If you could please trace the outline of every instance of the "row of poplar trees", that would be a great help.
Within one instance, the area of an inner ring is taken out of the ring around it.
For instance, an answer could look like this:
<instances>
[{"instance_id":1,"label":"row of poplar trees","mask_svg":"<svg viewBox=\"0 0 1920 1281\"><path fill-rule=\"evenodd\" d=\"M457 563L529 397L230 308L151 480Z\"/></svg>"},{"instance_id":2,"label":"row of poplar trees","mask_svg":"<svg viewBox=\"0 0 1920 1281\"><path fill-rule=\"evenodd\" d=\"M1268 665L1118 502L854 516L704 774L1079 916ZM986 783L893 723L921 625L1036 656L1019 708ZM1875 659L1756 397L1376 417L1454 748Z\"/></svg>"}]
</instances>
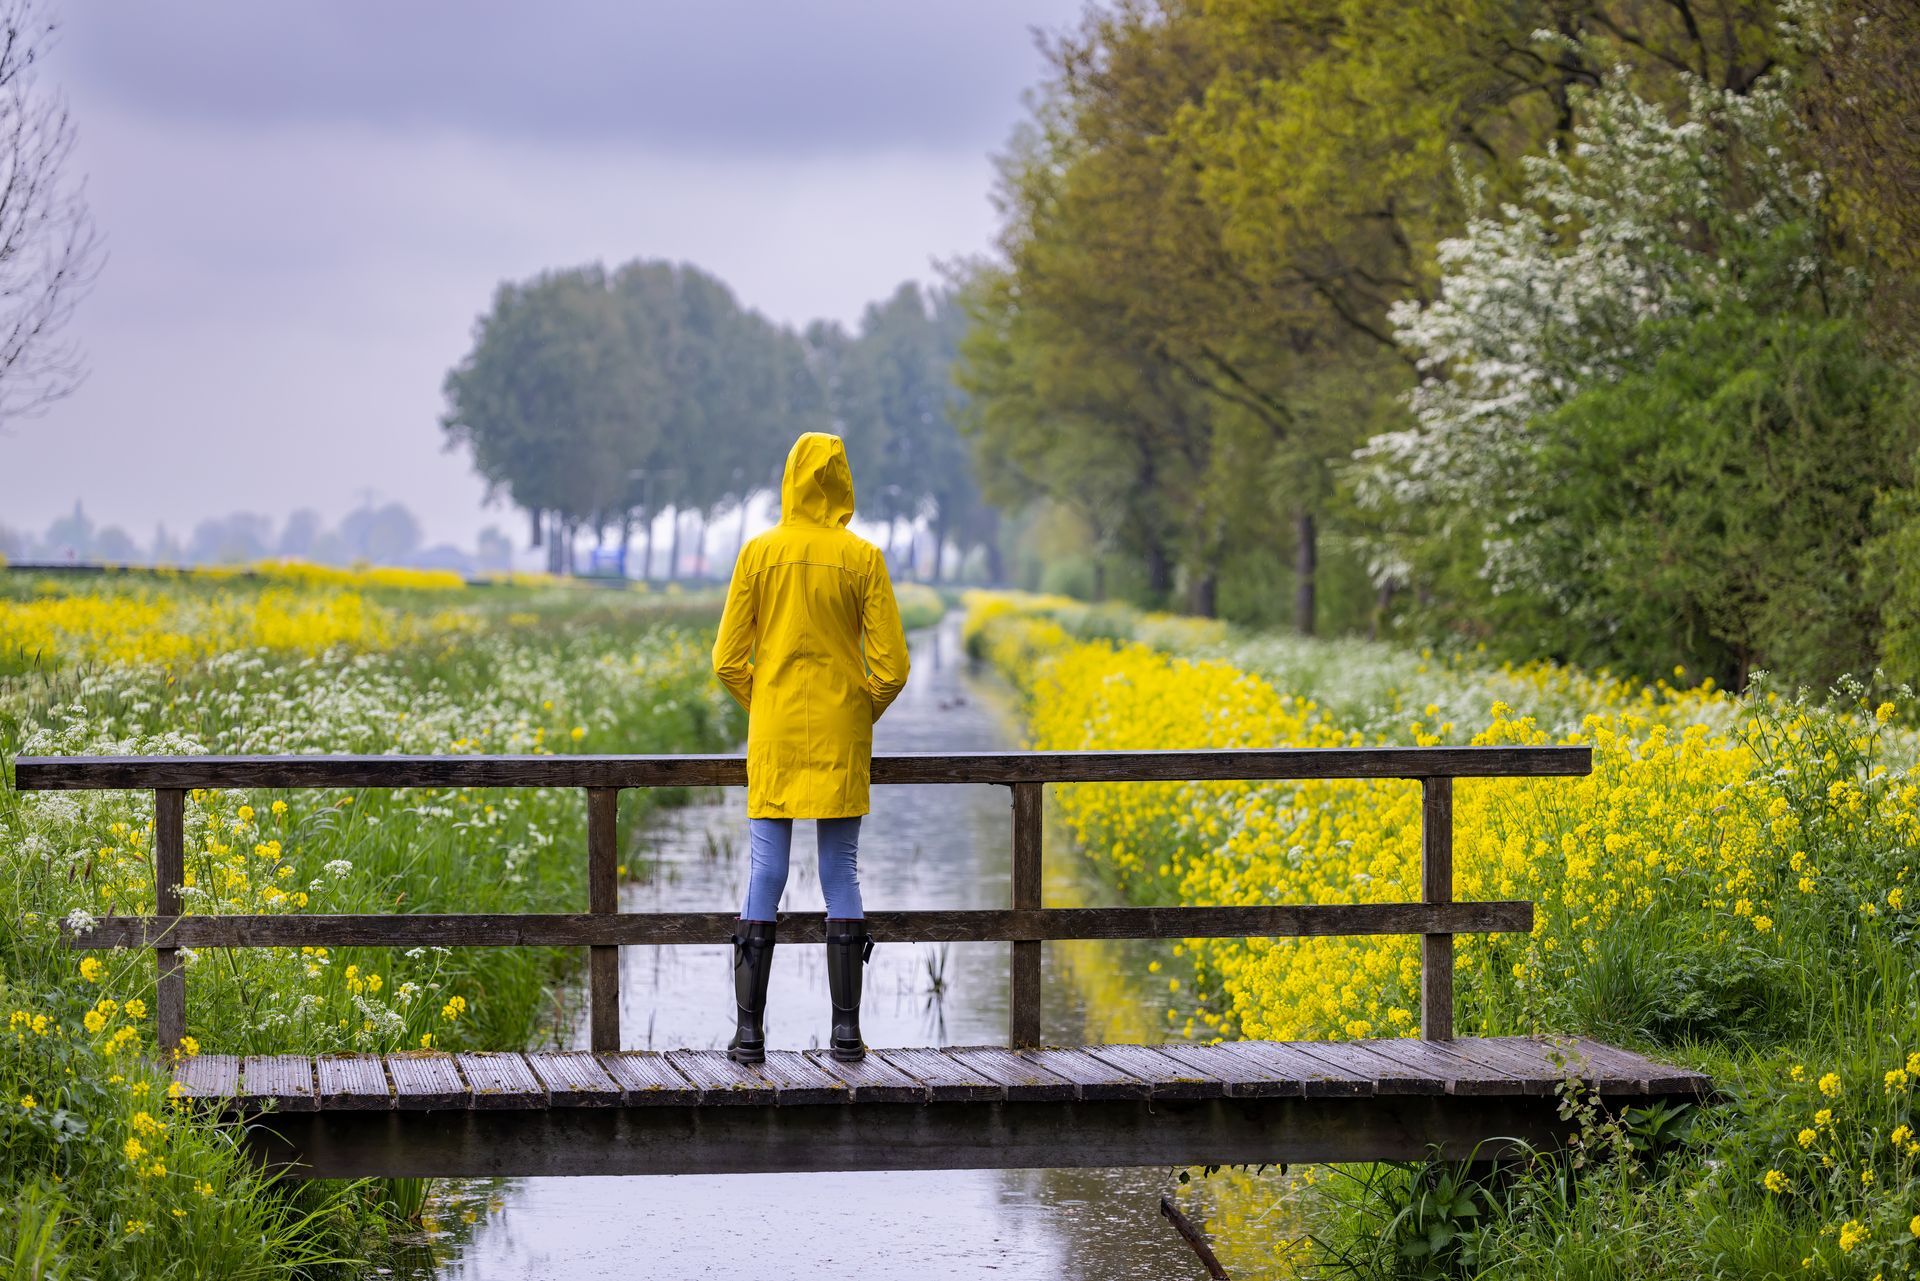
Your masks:
<instances>
[{"instance_id":1,"label":"row of poplar trees","mask_svg":"<svg viewBox=\"0 0 1920 1281\"><path fill-rule=\"evenodd\" d=\"M528 514L534 544L546 543L552 569L571 572L582 536L613 550L623 576L636 540L640 565L655 565L651 536L655 514L673 510L669 577L687 561L680 544L684 524L690 546L704 546L706 523L725 508L741 512L756 492L777 491L785 455L796 435L809 430L833 431L847 440L862 518L885 522L890 551L897 524L923 521L944 554L930 558L933 578L954 569L968 548L991 545L993 513L981 504L953 418L956 399L950 368L964 320L948 294L909 283L866 310L856 331L822 320L796 332L743 307L723 282L691 265L637 260L611 271L595 264L499 286L489 311L476 322L472 351L446 376L443 426L449 445L467 448L487 485Z\"/></svg>"},{"instance_id":2,"label":"row of poplar trees","mask_svg":"<svg viewBox=\"0 0 1920 1281\"><path fill-rule=\"evenodd\" d=\"M1000 165L998 251L962 287L971 323L957 368L984 489L997 503L1047 517L1084 577L1050 584L1322 632L1388 626L1449 633L1538 654L1660 672L1679 660L1734 682L1760 665L1815 679L1877 661L1920 673L1920 588L1910 408L1920 133L1913 128L1920 4L1880 0L1113 0L1043 47L1050 71Z\"/></svg>"}]
</instances>

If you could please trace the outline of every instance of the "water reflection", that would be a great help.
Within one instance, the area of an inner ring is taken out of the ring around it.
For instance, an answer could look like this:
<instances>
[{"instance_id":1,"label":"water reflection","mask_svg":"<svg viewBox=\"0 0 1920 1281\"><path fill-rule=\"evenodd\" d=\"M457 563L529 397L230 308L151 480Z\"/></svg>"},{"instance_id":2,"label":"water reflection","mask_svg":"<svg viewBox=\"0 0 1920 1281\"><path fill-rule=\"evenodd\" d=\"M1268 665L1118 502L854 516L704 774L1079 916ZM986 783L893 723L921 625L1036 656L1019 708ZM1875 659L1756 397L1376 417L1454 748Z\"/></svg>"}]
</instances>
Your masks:
<instances>
[{"instance_id":1,"label":"water reflection","mask_svg":"<svg viewBox=\"0 0 1920 1281\"><path fill-rule=\"evenodd\" d=\"M787 1275L831 1266L843 1275L978 1276L984 1273L1096 1279L1198 1277L1198 1263L1157 1213L1159 1195L1174 1184L1166 1169L1114 1169L528 1179L462 1191L461 1218L480 1208L471 1225L440 1238L438 1268L400 1267L393 1272L457 1281ZM860 843L863 890L869 908L995 907L1007 903L1010 854L1010 794L1004 787L943 785L879 788ZM978 1044L1005 1040L1007 964L1006 944L890 944L877 947L869 973L862 1028L871 1045ZM642 833L628 863L640 876L623 891L626 910L732 910L745 887L744 795L730 791L663 815ZM996 750L1014 745L998 696L959 660L957 623L915 636L913 680L876 729L877 751ZM732 1013L725 947L625 948L622 956L624 1041L631 1048L724 1045ZM1145 974L1130 944L1047 949L1043 1032L1049 1041L1138 1037L1161 1026L1159 1000L1123 982L1102 982L1097 1028L1060 965L1095 966L1107 975ZM769 1001L768 1040L773 1048L816 1048L828 1036L829 1006L821 946L778 947ZM822 909L809 823L796 833L787 910ZM1081 902L1097 892L1059 853L1049 859L1050 902Z\"/></svg>"}]
</instances>

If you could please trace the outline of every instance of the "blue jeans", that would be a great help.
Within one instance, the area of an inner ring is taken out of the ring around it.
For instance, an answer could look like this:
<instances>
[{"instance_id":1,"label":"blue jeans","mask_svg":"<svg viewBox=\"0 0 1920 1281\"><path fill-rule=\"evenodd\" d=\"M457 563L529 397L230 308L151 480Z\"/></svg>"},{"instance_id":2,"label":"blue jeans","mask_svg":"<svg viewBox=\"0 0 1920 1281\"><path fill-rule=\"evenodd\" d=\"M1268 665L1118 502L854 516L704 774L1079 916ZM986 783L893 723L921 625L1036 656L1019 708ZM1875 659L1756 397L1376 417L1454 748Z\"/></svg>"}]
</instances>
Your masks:
<instances>
[{"instance_id":1,"label":"blue jeans","mask_svg":"<svg viewBox=\"0 0 1920 1281\"><path fill-rule=\"evenodd\" d=\"M794 819L749 818L750 880L741 918L752 921L774 922L788 874ZM817 820L819 872L829 919L864 919L857 869L857 849L861 817Z\"/></svg>"}]
</instances>

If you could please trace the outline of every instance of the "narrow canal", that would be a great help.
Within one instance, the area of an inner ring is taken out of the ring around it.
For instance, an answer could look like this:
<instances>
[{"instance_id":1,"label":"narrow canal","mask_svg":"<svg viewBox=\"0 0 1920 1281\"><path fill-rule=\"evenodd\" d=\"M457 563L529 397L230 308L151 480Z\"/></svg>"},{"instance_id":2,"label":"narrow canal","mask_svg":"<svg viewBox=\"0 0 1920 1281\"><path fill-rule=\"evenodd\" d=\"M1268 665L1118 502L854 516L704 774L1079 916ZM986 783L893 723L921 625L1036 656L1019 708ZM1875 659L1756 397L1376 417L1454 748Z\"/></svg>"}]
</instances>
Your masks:
<instances>
[{"instance_id":1,"label":"narrow canal","mask_svg":"<svg viewBox=\"0 0 1920 1281\"><path fill-rule=\"evenodd\" d=\"M439 1208L449 1230L415 1256L428 1267L389 1272L457 1281L792 1275L830 1268L846 1276L976 1277L985 1274L1100 1279L1202 1276L1194 1257L1156 1210L1172 1174L1164 1168L538 1179L450 1189ZM861 875L868 909L1005 906L1009 890L1010 800L1007 790L986 785L879 788L862 834ZM868 972L862 1031L875 1046L1004 1043L1008 952L1004 944L879 945ZM635 839L624 906L631 911L732 909L739 903L745 874L744 794L730 791L709 801L664 813ZM999 690L969 672L951 619L914 637L912 679L876 731L876 751L993 750L1017 745ZM628 1048L712 1047L726 1043L732 1007L725 947L627 948L623 954L623 1036ZM1145 957L1128 944L1048 946L1043 1032L1050 1042L1138 1038L1159 1024L1161 1004L1145 984ZM769 1046L799 1049L824 1044L829 1014L822 948L793 945L777 949L769 1006ZM1109 901L1057 838L1048 853L1052 903ZM801 824L785 908L820 910L810 824ZM1093 1012L1081 992L1101 992Z\"/></svg>"}]
</instances>

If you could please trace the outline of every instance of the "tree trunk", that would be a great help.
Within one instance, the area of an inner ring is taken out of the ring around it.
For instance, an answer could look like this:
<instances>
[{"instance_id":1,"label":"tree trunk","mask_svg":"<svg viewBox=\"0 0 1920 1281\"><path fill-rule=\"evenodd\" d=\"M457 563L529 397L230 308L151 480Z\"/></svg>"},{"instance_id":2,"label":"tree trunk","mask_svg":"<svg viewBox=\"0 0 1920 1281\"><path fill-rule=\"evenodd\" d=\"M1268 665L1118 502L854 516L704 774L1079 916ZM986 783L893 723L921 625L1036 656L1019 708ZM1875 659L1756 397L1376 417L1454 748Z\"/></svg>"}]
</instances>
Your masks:
<instances>
[{"instance_id":1,"label":"tree trunk","mask_svg":"<svg viewBox=\"0 0 1920 1281\"><path fill-rule=\"evenodd\" d=\"M706 555L706 542L708 530L708 516L705 510L695 512L696 522L696 537L694 541L695 577L702 580L708 577L708 567Z\"/></svg>"},{"instance_id":2,"label":"tree trunk","mask_svg":"<svg viewBox=\"0 0 1920 1281\"><path fill-rule=\"evenodd\" d=\"M530 519L530 539L529 548L539 548L543 545L542 532L542 510L538 508L529 508L528 512Z\"/></svg>"},{"instance_id":3,"label":"tree trunk","mask_svg":"<svg viewBox=\"0 0 1920 1281\"><path fill-rule=\"evenodd\" d=\"M932 570L932 582L939 584L945 582L944 565L946 542L947 520L944 504L942 504L933 523L934 558Z\"/></svg>"},{"instance_id":4,"label":"tree trunk","mask_svg":"<svg viewBox=\"0 0 1920 1281\"><path fill-rule=\"evenodd\" d=\"M1212 618L1216 616L1218 575L1215 569L1209 568L1201 572L1197 573L1193 581L1191 595L1191 612L1201 617Z\"/></svg>"},{"instance_id":5,"label":"tree trunk","mask_svg":"<svg viewBox=\"0 0 1920 1281\"><path fill-rule=\"evenodd\" d=\"M1106 557L1102 554L1096 553L1093 559L1092 599L1094 603L1103 603L1106 599Z\"/></svg>"},{"instance_id":6,"label":"tree trunk","mask_svg":"<svg viewBox=\"0 0 1920 1281\"><path fill-rule=\"evenodd\" d=\"M654 527L655 512L650 507L645 509L642 521L643 535L643 551L640 578L644 581L650 581L653 573Z\"/></svg>"},{"instance_id":7,"label":"tree trunk","mask_svg":"<svg viewBox=\"0 0 1920 1281\"><path fill-rule=\"evenodd\" d=\"M627 576L632 527L632 512L628 511L622 514L620 522L620 532L617 553L619 575L624 580Z\"/></svg>"},{"instance_id":8,"label":"tree trunk","mask_svg":"<svg viewBox=\"0 0 1920 1281\"><path fill-rule=\"evenodd\" d=\"M1296 515L1296 549L1295 572L1296 577L1294 619L1296 631L1309 636L1315 634L1316 612L1317 541L1314 516L1311 512L1303 510Z\"/></svg>"},{"instance_id":9,"label":"tree trunk","mask_svg":"<svg viewBox=\"0 0 1920 1281\"><path fill-rule=\"evenodd\" d=\"M986 568L989 584L996 587L1005 585L1005 569L1003 556L996 536L987 540L985 544Z\"/></svg>"},{"instance_id":10,"label":"tree trunk","mask_svg":"<svg viewBox=\"0 0 1920 1281\"><path fill-rule=\"evenodd\" d=\"M1173 566L1163 547L1156 541L1148 545L1145 556L1149 591L1151 603L1157 607L1164 606L1173 589Z\"/></svg>"},{"instance_id":11,"label":"tree trunk","mask_svg":"<svg viewBox=\"0 0 1920 1281\"><path fill-rule=\"evenodd\" d=\"M1369 628L1369 639L1375 640L1379 639L1384 630L1391 607L1394 590L1393 583L1389 580L1379 584L1376 594L1376 604Z\"/></svg>"},{"instance_id":12,"label":"tree trunk","mask_svg":"<svg viewBox=\"0 0 1920 1281\"><path fill-rule=\"evenodd\" d=\"M667 580L674 583L678 580L680 556L681 530L683 512L676 501L673 510Z\"/></svg>"}]
</instances>

